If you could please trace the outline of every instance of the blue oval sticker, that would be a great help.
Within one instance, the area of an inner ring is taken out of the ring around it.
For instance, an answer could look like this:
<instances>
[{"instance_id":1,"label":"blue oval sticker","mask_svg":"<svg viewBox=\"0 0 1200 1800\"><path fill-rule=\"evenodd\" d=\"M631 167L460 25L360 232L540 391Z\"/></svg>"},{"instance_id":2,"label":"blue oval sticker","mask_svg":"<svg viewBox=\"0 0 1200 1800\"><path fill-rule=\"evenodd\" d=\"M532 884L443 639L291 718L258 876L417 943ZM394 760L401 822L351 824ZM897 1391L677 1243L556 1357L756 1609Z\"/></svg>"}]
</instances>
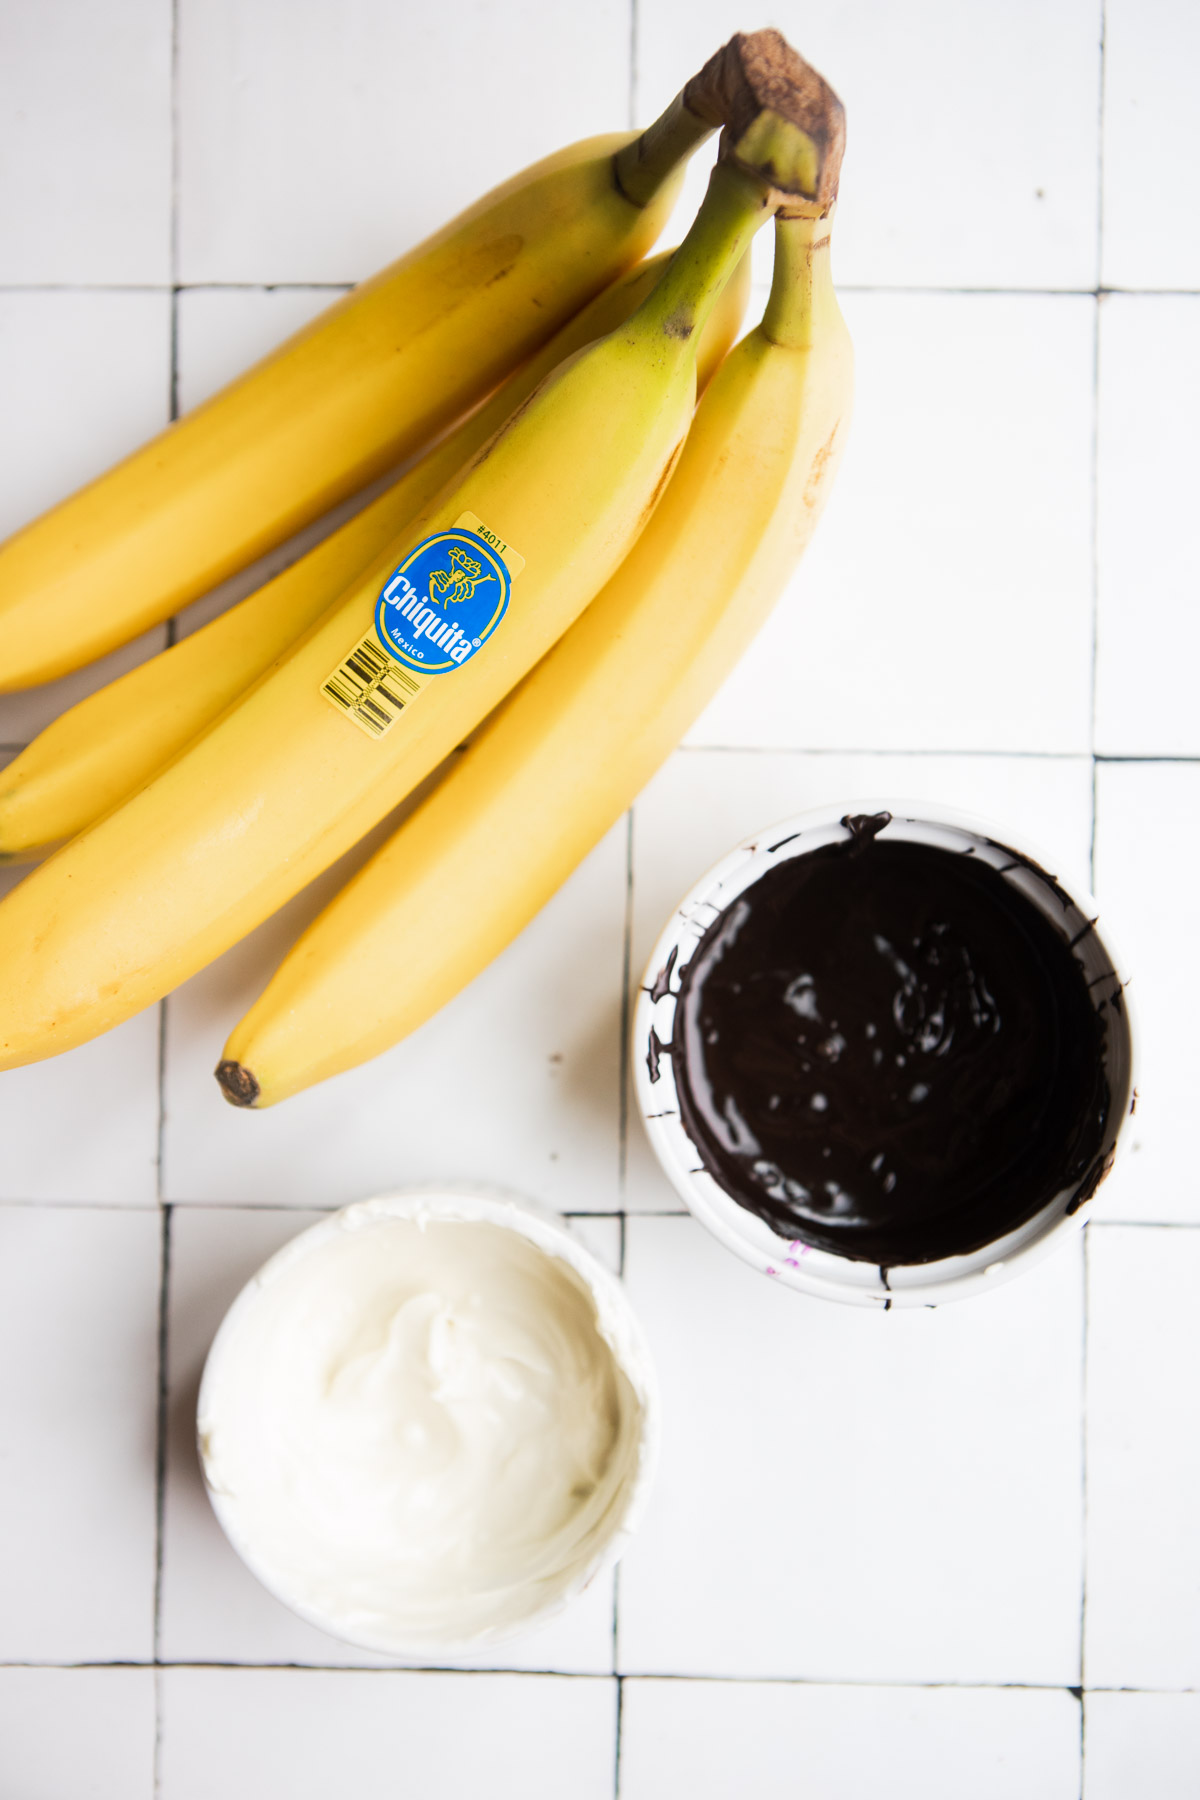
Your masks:
<instances>
[{"instance_id":1,"label":"blue oval sticker","mask_svg":"<svg viewBox=\"0 0 1200 1800\"><path fill-rule=\"evenodd\" d=\"M376 633L385 649L405 666L426 675L447 672L462 666L476 654L503 618L508 605L511 583L507 566L482 538L458 526L435 534L417 545L394 571L378 597L375 614Z\"/></svg>"}]
</instances>

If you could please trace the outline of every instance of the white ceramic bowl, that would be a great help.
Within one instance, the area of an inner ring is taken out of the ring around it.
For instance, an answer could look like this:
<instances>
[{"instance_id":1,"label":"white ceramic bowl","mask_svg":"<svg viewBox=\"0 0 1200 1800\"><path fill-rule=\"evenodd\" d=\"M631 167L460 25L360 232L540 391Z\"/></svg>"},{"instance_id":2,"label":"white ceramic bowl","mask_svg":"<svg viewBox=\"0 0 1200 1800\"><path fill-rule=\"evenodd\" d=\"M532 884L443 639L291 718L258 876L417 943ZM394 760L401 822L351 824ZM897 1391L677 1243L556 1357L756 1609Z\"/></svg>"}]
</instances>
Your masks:
<instances>
[{"instance_id":1,"label":"white ceramic bowl","mask_svg":"<svg viewBox=\"0 0 1200 1800\"><path fill-rule=\"evenodd\" d=\"M233 1548L269 1592L310 1623L358 1647L399 1655L461 1655L539 1625L556 1613L618 1557L644 1508L657 1457L659 1418L656 1383L647 1347L622 1285L573 1237L567 1222L521 1198L499 1191L438 1187L382 1196L344 1209L298 1235L263 1266L234 1301L211 1346L200 1389L197 1416L200 1459L211 1504ZM269 1518L246 1501L244 1456L240 1494L223 1491L221 1455L214 1448L247 1381L255 1381L254 1359L246 1345L264 1325L263 1298L301 1262L339 1248L348 1233L385 1231L397 1221L497 1228L521 1236L538 1254L565 1267L593 1304L596 1334L612 1363L621 1412L618 1422L619 1465L599 1519L591 1523L564 1568L519 1588L502 1626L496 1626L492 1597L448 1593L455 1629L431 1631L390 1617L385 1628L348 1628L345 1619L310 1603L280 1571ZM482 1608L482 1623L475 1629L472 1609Z\"/></svg>"},{"instance_id":2,"label":"white ceramic bowl","mask_svg":"<svg viewBox=\"0 0 1200 1800\"><path fill-rule=\"evenodd\" d=\"M868 799L824 807L780 822L746 840L708 871L679 903L651 952L632 1022L632 1061L638 1105L652 1147L668 1179L689 1208L725 1246L782 1285L825 1298L882 1307L936 1304L983 1291L1028 1267L1084 1223L1093 1199L1065 1189L1024 1224L977 1252L928 1263L881 1268L781 1237L728 1194L707 1171L697 1169L697 1153L681 1122L671 1057L660 1048L671 1044L678 976L712 921L780 860L805 855L845 836L844 817L889 812L888 838L913 840L960 852L970 849L1037 905L1063 937L1073 941L1098 1002L1113 1005L1107 1069L1112 1099L1103 1147L1106 1177L1128 1134L1124 1128L1134 1105L1134 1029L1123 970L1107 930L1099 929L1099 908L1082 883L1061 874L1058 865L1018 835L961 812L925 802Z\"/></svg>"}]
</instances>

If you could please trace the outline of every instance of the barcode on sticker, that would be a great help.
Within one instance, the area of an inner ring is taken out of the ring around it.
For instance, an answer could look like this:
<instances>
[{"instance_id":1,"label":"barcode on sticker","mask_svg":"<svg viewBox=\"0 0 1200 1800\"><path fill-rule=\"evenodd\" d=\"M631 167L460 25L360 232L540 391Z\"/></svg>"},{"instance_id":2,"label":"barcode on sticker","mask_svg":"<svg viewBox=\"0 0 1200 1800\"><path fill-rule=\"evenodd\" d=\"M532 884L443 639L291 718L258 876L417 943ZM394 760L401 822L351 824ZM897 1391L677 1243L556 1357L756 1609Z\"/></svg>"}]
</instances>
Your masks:
<instances>
[{"instance_id":1,"label":"barcode on sticker","mask_svg":"<svg viewBox=\"0 0 1200 1800\"><path fill-rule=\"evenodd\" d=\"M425 684L425 680L411 674L382 651L372 634L363 639L327 679L322 687L323 694L365 732L374 738L382 737Z\"/></svg>"}]
</instances>

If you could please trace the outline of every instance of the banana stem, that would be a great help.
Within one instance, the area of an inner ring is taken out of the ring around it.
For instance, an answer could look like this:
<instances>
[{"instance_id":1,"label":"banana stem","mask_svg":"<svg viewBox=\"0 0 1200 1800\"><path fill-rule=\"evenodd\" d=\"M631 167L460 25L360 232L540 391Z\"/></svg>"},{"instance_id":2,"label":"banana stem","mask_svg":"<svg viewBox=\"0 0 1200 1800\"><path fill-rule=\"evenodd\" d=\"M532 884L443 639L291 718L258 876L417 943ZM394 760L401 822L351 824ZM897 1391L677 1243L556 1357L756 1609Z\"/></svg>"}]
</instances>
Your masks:
<instances>
[{"instance_id":1,"label":"banana stem","mask_svg":"<svg viewBox=\"0 0 1200 1800\"><path fill-rule=\"evenodd\" d=\"M810 350L830 309L837 310L830 263L831 214L815 218L777 214L775 220L774 262L772 284L760 329L771 342L786 348Z\"/></svg>"},{"instance_id":2,"label":"banana stem","mask_svg":"<svg viewBox=\"0 0 1200 1800\"><path fill-rule=\"evenodd\" d=\"M688 158L699 144L712 134L715 126L689 109L681 92L656 120L614 156L614 175L618 189L635 206L642 209L652 200L674 169Z\"/></svg>"},{"instance_id":3,"label":"banana stem","mask_svg":"<svg viewBox=\"0 0 1200 1800\"><path fill-rule=\"evenodd\" d=\"M704 326L725 285L761 224L772 214L778 199L766 183L731 163L718 163L711 175L706 196L694 222L659 281L631 319L627 328L687 343Z\"/></svg>"}]
</instances>

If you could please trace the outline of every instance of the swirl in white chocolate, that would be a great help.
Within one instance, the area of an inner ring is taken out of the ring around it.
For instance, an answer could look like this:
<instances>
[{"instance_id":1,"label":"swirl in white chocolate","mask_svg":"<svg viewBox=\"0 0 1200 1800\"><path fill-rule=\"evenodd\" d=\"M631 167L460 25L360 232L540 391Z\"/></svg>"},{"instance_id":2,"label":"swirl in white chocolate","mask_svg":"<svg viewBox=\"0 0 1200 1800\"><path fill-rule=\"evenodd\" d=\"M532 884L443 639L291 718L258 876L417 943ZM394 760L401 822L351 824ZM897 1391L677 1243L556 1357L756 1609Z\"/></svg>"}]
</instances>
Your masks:
<instances>
[{"instance_id":1,"label":"swirl in white chocolate","mask_svg":"<svg viewBox=\"0 0 1200 1800\"><path fill-rule=\"evenodd\" d=\"M392 1218L339 1232L306 1254L268 1266L262 1287L234 1318L203 1394L200 1431L205 1470L227 1529L266 1582L336 1632L380 1648L500 1634L567 1587L610 1536L637 1452L640 1405L598 1324L595 1301L579 1274L517 1233L488 1223Z\"/></svg>"}]
</instances>

